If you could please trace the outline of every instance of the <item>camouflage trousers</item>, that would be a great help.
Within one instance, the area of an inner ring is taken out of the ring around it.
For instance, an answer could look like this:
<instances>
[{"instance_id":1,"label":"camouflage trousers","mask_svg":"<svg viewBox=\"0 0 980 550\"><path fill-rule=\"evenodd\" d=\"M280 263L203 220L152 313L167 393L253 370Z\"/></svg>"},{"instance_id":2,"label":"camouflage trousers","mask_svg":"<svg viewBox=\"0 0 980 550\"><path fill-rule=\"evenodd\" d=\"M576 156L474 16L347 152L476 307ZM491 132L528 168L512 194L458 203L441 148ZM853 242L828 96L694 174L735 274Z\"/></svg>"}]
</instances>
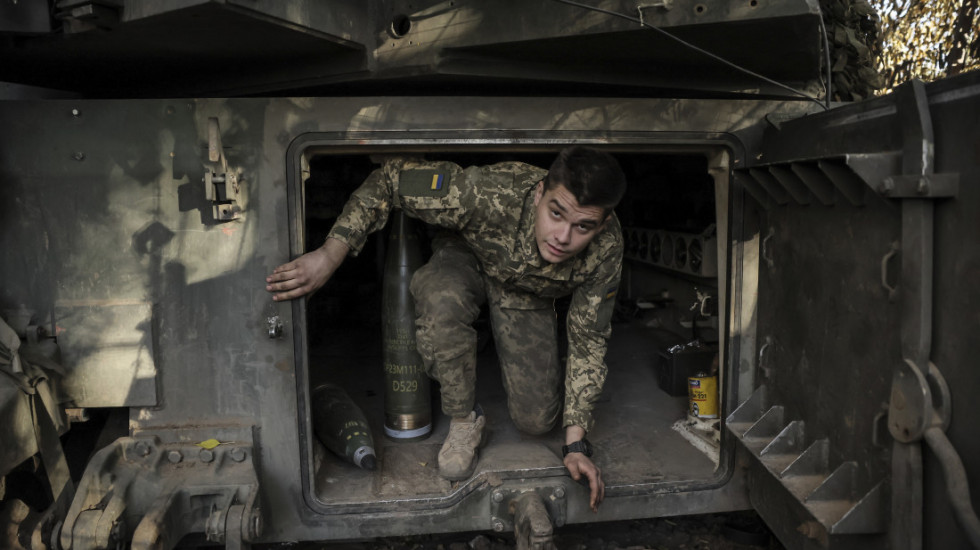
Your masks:
<instances>
[{"instance_id":1,"label":"camouflage trousers","mask_svg":"<svg viewBox=\"0 0 980 550\"><path fill-rule=\"evenodd\" d=\"M532 434L543 434L554 426L560 410L561 374L557 344L557 323L553 300L505 288L481 274L477 259L460 239L441 237L434 240L432 259L412 276L411 288L416 310L417 346L428 374L441 384L442 406L445 415L463 417L474 409L476 386L477 334L473 326L483 303L488 303L495 345L497 350L510 416L519 430Z\"/></svg>"}]
</instances>

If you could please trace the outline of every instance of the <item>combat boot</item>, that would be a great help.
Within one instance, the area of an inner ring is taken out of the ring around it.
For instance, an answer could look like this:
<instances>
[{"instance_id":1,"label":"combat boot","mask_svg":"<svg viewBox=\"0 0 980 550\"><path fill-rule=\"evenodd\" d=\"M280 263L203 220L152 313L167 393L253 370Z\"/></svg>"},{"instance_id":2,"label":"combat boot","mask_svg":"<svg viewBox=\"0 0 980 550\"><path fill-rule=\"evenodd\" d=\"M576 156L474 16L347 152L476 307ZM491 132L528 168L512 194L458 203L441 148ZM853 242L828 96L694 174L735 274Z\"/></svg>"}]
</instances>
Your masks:
<instances>
[{"instance_id":1,"label":"combat boot","mask_svg":"<svg viewBox=\"0 0 980 550\"><path fill-rule=\"evenodd\" d=\"M440 476L451 481L465 480L471 476L477 462L477 450L482 443L485 424L486 420L484 415L472 410L467 417L461 419L453 418L450 424L448 435L438 455L438 464Z\"/></svg>"}]
</instances>

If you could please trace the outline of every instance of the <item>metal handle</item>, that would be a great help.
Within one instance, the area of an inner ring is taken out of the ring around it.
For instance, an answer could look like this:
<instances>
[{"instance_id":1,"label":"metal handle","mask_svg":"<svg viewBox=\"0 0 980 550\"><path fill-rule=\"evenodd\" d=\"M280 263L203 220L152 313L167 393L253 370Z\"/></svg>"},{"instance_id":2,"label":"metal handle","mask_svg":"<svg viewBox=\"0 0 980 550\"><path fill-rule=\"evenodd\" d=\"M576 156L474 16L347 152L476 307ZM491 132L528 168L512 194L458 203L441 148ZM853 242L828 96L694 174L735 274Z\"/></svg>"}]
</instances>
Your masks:
<instances>
[{"instance_id":1,"label":"metal handle","mask_svg":"<svg viewBox=\"0 0 980 550\"><path fill-rule=\"evenodd\" d=\"M897 295L897 286L890 286L888 283L888 268L889 262L900 250L900 245L898 241L893 241L889 251L882 257L881 264L881 284L888 292L888 298L890 302L894 301Z\"/></svg>"},{"instance_id":2,"label":"metal handle","mask_svg":"<svg viewBox=\"0 0 980 550\"><path fill-rule=\"evenodd\" d=\"M760 370L762 370L767 378L770 376L770 370L764 361L767 351L773 342L771 336L766 336L764 343L760 348L758 354L758 366Z\"/></svg>"},{"instance_id":3,"label":"metal handle","mask_svg":"<svg viewBox=\"0 0 980 550\"><path fill-rule=\"evenodd\" d=\"M771 240L775 233L774 228L770 226L767 236L762 240L761 249L761 255L771 269L774 267L774 262L772 258L770 249L768 247L768 242Z\"/></svg>"}]
</instances>

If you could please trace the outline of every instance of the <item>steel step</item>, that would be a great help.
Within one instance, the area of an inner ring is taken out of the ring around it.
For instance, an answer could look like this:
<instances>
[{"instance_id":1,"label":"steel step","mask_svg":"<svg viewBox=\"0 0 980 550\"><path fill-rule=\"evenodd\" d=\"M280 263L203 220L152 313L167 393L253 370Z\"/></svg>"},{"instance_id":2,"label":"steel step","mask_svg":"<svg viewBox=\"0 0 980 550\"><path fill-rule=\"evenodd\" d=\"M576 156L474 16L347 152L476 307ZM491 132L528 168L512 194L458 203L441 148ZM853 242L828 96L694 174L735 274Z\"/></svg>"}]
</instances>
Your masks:
<instances>
[{"instance_id":1,"label":"steel step","mask_svg":"<svg viewBox=\"0 0 980 550\"><path fill-rule=\"evenodd\" d=\"M808 441L805 421L788 418L784 407L770 404L766 386L760 386L747 401L737 408L727 419L726 427L756 460L762 471L782 488L783 496L799 510L799 516L807 520L809 537L823 540L832 535L881 533L885 527L884 504L884 482L880 481L869 488L859 486L859 463L849 460L833 466L829 439Z\"/></svg>"}]
</instances>

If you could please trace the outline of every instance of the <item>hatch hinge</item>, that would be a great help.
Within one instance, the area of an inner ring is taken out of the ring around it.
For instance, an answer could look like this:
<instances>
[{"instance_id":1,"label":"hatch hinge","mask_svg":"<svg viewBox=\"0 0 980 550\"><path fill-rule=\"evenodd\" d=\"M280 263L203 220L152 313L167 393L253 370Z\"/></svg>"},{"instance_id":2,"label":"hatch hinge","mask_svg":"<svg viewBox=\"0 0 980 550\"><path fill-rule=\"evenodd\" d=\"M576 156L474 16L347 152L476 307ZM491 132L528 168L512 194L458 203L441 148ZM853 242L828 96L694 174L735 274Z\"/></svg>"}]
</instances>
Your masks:
<instances>
[{"instance_id":1,"label":"hatch hinge","mask_svg":"<svg viewBox=\"0 0 980 550\"><path fill-rule=\"evenodd\" d=\"M251 440L202 446L184 442L163 443L155 436L122 437L98 452L88 464L60 531L60 547L72 550L94 550L126 546L135 549L172 549L186 534L203 533L209 542L223 544L230 549L246 548L261 535L262 522L257 500L259 487L255 469Z\"/></svg>"},{"instance_id":2,"label":"hatch hinge","mask_svg":"<svg viewBox=\"0 0 980 550\"><path fill-rule=\"evenodd\" d=\"M206 198L211 202L213 216L216 221L226 221L239 219L242 213L241 200L241 180L239 170L229 169L221 139L219 120L215 117L209 117L208 122L208 159L204 166L204 174L203 178Z\"/></svg>"},{"instance_id":3,"label":"hatch hinge","mask_svg":"<svg viewBox=\"0 0 980 550\"><path fill-rule=\"evenodd\" d=\"M122 0L58 0L54 7L54 18L63 21L63 29L66 34L70 34L99 29L105 30L113 28L119 24L123 4Z\"/></svg>"}]
</instances>

